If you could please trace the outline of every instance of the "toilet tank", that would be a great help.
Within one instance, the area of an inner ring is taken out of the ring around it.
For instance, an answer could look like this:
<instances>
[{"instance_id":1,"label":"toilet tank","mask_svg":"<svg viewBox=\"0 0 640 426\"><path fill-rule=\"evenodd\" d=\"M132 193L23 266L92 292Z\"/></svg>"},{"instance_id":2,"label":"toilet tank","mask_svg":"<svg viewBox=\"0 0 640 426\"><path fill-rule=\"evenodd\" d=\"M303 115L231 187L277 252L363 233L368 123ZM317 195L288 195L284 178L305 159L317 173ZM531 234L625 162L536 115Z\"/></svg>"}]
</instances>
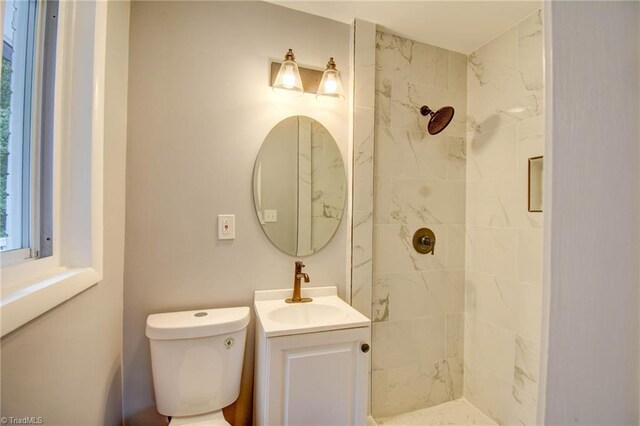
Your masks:
<instances>
[{"instance_id":1,"label":"toilet tank","mask_svg":"<svg viewBox=\"0 0 640 426\"><path fill-rule=\"evenodd\" d=\"M186 416L202 414L218 410L233 403L239 395L247 328L250 317L250 309L246 307L239 307L156 314L147 317L146 334L150 341L152 367L157 409L159 413L168 416Z\"/></svg>"}]
</instances>

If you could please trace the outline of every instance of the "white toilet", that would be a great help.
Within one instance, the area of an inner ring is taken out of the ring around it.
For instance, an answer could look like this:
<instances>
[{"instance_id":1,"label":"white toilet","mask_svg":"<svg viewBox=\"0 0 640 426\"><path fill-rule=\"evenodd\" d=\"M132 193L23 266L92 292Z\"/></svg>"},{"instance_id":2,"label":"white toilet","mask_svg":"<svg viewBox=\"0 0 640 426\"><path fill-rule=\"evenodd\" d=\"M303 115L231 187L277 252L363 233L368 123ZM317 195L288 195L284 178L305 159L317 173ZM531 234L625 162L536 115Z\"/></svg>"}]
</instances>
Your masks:
<instances>
[{"instance_id":1,"label":"white toilet","mask_svg":"<svg viewBox=\"0 0 640 426\"><path fill-rule=\"evenodd\" d=\"M150 340L152 367L157 409L159 413L172 418L169 425L228 425L222 414L222 409L235 401L239 396L247 329L250 318L250 307L231 308L202 310L149 315L147 319L146 328L146 335Z\"/></svg>"}]
</instances>

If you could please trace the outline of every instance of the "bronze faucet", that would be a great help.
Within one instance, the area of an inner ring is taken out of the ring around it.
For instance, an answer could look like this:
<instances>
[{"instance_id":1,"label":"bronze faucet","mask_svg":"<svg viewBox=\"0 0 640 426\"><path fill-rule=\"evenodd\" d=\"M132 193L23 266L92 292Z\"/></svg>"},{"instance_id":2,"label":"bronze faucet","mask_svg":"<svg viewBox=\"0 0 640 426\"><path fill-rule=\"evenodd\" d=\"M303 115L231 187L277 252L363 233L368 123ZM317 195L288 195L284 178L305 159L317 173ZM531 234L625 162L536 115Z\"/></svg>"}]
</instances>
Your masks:
<instances>
[{"instance_id":1,"label":"bronze faucet","mask_svg":"<svg viewBox=\"0 0 640 426\"><path fill-rule=\"evenodd\" d=\"M294 285L292 298L289 298L284 301L287 303L300 303L311 302L312 298L307 297L303 298L301 296L301 278L307 283L311 281L307 273L302 273L302 268L305 266L302 261L296 261L295 264L294 281Z\"/></svg>"}]
</instances>

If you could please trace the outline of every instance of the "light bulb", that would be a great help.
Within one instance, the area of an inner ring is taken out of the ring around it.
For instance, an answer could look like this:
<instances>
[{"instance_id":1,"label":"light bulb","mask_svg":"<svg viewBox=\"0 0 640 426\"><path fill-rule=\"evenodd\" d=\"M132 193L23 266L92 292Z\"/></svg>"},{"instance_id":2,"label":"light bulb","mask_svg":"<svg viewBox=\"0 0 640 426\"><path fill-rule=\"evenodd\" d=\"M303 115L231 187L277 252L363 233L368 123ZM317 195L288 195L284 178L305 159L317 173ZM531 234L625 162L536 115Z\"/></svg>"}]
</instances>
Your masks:
<instances>
[{"instance_id":1,"label":"light bulb","mask_svg":"<svg viewBox=\"0 0 640 426\"><path fill-rule=\"evenodd\" d=\"M282 83L285 88L290 89L294 87L296 82L296 77L294 73L293 67L291 65L287 64L282 77Z\"/></svg>"},{"instance_id":2,"label":"light bulb","mask_svg":"<svg viewBox=\"0 0 640 426\"><path fill-rule=\"evenodd\" d=\"M291 94L302 95L304 89L303 88L298 67L295 61L295 56L290 48L286 55L274 82L273 87L274 92L285 94Z\"/></svg>"},{"instance_id":3,"label":"light bulb","mask_svg":"<svg viewBox=\"0 0 640 426\"><path fill-rule=\"evenodd\" d=\"M336 93L337 89L337 83L335 79L333 78L329 78L331 79L327 79L325 83L325 92L332 93Z\"/></svg>"},{"instance_id":4,"label":"light bulb","mask_svg":"<svg viewBox=\"0 0 640 426\"><path fill-rule=\"evenodd\" d=\"M338 70L336 69L336 65L332 57L330 58L321 80L316 97L319 101L331 101L344 99L344 94Z\"/></svg>"}]
</instances>

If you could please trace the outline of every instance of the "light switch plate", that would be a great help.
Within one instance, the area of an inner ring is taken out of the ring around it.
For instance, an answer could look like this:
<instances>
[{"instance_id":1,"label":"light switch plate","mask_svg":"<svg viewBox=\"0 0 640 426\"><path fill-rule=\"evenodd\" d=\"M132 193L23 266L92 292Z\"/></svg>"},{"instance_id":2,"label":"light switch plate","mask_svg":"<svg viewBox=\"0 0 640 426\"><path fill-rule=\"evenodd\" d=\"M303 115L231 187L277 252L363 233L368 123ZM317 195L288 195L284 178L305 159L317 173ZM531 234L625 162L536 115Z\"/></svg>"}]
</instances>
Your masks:
<instances>
[{"instance_id":1,"label":"light switch plate","mask_svg":"<svg viewBox=\"0 0 640 426\"><path fill-rule=\"evenodd\" d=\"M218 240L226 240L235 239L235 215L230 215L218 215Z\"/></svg>"}]
</instances>

